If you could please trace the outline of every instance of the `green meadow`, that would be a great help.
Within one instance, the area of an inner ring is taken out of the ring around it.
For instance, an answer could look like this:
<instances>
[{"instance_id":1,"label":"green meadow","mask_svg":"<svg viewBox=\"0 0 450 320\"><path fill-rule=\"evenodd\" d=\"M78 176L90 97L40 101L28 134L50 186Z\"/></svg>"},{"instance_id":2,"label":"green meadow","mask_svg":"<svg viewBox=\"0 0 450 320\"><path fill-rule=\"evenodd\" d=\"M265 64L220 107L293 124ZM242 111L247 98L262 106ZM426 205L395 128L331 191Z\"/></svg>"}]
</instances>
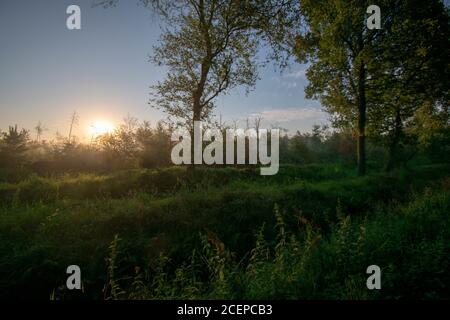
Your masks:
<instances>
[{"instance_id":1,"label":"green meadow","mask_svg":"<svg viewBox=\"0 0 450 320\"><path fill-rule=\"evenodd\" d=\"M415 164L386 173L375 166L370 166L370 173L363 177L357 176L353 168L338 164L284 165L276 176L260 176L258 168L197 168L193 171L180 167L126 170L108 174L77 174L48 177L33 175L23 180L0 184L0 290L2 297L53 299L383 299L417 298L424 299L449 298L450 286L450 195L449 164ZM65 286L67 265L79 265L82 273L82 290L69 291ZM377 264L382 270L382 290L368 290L366 286L366 267Z\"/></svg>"}]
</instances>

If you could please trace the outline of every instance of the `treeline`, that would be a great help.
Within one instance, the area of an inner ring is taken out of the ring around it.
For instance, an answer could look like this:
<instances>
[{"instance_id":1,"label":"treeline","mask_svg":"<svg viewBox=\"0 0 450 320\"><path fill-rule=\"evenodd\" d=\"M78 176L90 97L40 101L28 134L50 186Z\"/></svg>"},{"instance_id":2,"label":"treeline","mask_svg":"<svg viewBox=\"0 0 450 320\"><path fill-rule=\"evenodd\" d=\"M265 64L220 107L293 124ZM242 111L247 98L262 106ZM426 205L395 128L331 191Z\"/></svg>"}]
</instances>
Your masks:
<instances>
[{"instance_id":1,"label":"treeline","mask_svg":"<svg viewBox=\"0 0 450 320\"><path fill-rule=\"evenodd\" d=\"M117 170L141 167L150 168L165 166L170 163L170 138L171 128L161 122L152 127L145 121L139 124L135 121L131 123L126 121L112 132L94 137L88 142L79 141L76 137L63 137L59 135L50 140L31 139L31 131L24 129L19 129L17 125L11 126L4 132L0 132L0 167L4 177L10 176L10 178L19 177L33 173L48 175L75 172L94 172L103 173Z\"/></svg>"},{"instance_id":2,"label":"treeline","mask_svg":"<svg viewBox=\"0 0 450 320\"><path fill-rule=\"evenodd\" d=\"M170 142L174 126L161 121L152 126L147 120L140 123L135 119L128 118L112 132L94 137L88 142L77 141L75 137L62 137L58 135L52 140L40 140L38 134L32 140L30 130L19 129L17 125L10 126L7 131L0 132L0 167L2 179L7 181L22 179L33 173L41 175L55 175L68 173L87 172L106 173L119 170L138 168L159 168L172 165L171 158L171 149L176 142ZM280 139L280 164L341 163L356 164L356 134L350 130L333 130L326 126L315 125L311 132L290 134L284 129ZM411 130L409 134L402 137L395 161L397 165L406 163L418 155L424 155L435 161L444 161L450 149L450 138L448 125L442 124L433 130ZM389 156L389 140L378 137L368 141L368 158L379 167L391 168L392 160ZM223 126L222 131L229 127Z\"/></svg>"}]
</instances>

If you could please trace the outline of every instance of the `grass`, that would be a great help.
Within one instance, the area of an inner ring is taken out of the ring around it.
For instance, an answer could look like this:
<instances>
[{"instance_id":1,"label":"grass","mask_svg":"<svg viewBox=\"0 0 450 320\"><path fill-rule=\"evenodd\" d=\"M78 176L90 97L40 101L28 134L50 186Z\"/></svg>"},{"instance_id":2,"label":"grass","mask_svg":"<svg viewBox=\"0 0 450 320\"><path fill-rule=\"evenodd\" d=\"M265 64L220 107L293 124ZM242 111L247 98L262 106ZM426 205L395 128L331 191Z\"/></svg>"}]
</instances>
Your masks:
<instances>
[{"instance_id":1,"label":"grass","mask_svg":"<svg viewBox=\"0 0 450 320\"><path fill-rule=\"evenodd\" d=\"M91 298L313 298L358 298L447 297L449 278L441 271L448 269L448 211L448 184L442 183L442 178L449 175L450 167L443 165L418 166L390 174L374 173L362 178L356 177L351 169L335 165L283 166L273 178L260 176L257 170L228 168L198 169L194 176L181 168L125 171L105 176L85 175L44 178L34 176L14 184L0 183L0 284L2 296L47 299L52 291L57 298L73 298L73 294L63 289L66 267L71 264L78 264L82 269L84 292L74 297ZM383 291L375 292L365 289L365 268L371 264L379 264L383 271Z\"/></svg>"}]
</instances>

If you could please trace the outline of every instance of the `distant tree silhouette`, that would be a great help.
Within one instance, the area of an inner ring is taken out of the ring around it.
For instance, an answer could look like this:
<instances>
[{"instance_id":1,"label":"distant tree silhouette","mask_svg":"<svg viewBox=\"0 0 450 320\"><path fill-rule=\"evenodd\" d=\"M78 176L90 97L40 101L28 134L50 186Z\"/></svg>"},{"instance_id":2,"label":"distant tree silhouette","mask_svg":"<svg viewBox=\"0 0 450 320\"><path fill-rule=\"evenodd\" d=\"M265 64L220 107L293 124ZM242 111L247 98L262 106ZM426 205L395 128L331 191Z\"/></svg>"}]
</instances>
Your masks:
<instances>
[{"instance_id":1,"label":"distant tree silhouette","mask_svg":"<svg viewBox=\"0 0 450 320\"><path fill-rule=\"evenodd\" d=\"M74 127L78 125L79 123L79 116L75 110L72 114L70 122L70 127L68 137L68 142L67 142L70 146L73 142L74 144L73 137L73 131Z\"/></svg>"},{"instance_id":2,"label":"distant tree silhouette","mask_svg":"<svg viewBox=\"0 0 450 320\"><path fill-rule=\"evenodd\" d=\"M29 141L29 131L23 129L19 130L17 125L14 126L9 126L8 131L1 134L0 155L0 166L5 167L16 167L22 165L25 159L25 153L29 147L27 145Z\"/></svg>"},{"instance_id":3,"label":"distant tree silhouette","mask_svg":"<svg viewBox=\"0 0 450 320\"><path fill-rule=\"evenodd\" d=\"M43 133L48 130L47 128L42 125L41 121L40 120L34 129L36 133L36 142L40 142L40 140L42 136Z\"/></svg>"}]
</instances>

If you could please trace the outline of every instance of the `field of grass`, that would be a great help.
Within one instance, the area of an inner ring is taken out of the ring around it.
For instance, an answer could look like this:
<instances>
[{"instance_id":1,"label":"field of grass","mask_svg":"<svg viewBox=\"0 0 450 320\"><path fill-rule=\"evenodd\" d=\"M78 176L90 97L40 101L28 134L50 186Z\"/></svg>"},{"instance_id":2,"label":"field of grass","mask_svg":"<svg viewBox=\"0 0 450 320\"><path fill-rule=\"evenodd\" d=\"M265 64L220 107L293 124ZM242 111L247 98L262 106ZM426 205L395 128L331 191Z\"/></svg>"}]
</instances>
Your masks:
<instances>
[{"instance_id":1,"label":"field of grass","mask_svg":"<svg viewBox=\"0 0 450 320\"><path fill-rule=\"evenodd\" d=\"M257 169L213 168L199 168L193 173L182 168L125 171L103 176L86 174L45 178L33 176L17 183L0 183L0 292L3 297L69 299L73 298L154 299L192 298L303 299L348 299L449 298L450 286L450 189L450 165L415 165L388 174L374 171L365 177L357 177L351 168L339 165L282 166L277 176L260 176ZM82 271L83 291L75 294L64 289L66 278L66 267L72 264L79 265ZM367 290L366 285L366 267L374 263L382 268L382 290Z\"/></svg>"}]
</instances>

